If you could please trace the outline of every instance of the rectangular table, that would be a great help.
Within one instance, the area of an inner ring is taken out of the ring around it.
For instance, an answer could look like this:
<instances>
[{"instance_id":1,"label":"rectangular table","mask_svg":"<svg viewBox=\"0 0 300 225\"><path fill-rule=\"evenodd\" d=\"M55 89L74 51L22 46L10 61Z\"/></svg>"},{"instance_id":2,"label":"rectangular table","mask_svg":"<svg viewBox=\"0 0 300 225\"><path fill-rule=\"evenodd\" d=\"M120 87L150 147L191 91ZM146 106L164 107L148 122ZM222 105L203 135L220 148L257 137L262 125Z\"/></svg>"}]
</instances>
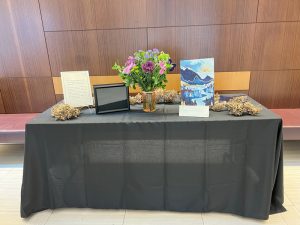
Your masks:
<instances>
[{"instance_id":1,"label":"rectangular table","mask_svg":"<svg viewBox=\"0 0 300 225\"><path fill-rule=\"evenodd\" d=\"M282 119L264 107L259 116L234 117L225 112L210 112L210 118L178 117L178 105L158 105L158 110L154 113L143 113L139 105L129 112L123 112L101 115L95 115L93 110L85 110L78 119L63 122L55 121L50 115L49 109L26 125L26 135L24 167L21 201L21 217L27 217L40 210L66 207L82 207L108 209L133 209L207 212L211 211L233 213L238 215L260 219L267 219L270 213L285 211L282 205L283 199Z\"/></svg>"}]
</instances>

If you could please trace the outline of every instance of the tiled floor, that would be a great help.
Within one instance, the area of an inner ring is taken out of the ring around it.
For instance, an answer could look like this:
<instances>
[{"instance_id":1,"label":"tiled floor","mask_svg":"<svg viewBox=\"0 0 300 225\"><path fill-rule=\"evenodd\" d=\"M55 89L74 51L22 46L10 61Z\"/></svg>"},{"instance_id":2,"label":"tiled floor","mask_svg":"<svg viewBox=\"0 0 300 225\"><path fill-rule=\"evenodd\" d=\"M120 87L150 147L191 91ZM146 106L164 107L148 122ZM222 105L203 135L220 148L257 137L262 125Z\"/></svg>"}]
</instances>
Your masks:
<instances>
[{"instance_id":1,"label":"tiled floor","mask_svg":"<svg viewBox=\"0 0 300 225\"><path fill-rule=\"evenodd\" d=\"M164 212L121 210L103 210L81 209L73 209L49 210L37 213L28 219L21 219L19 214L20 200L20 189L22 177L22 168L23 146L0 146L0 225L17 225L21 224L44 225L78 225L93 225L151 225L201 225L205 224L210 225L214 224L243 225L257 224L300 225L300 142L289 142L285 144L284 164L285 186L285 206L288 212L272 215L268 221L260 221L227 214L213 213L184 213Z\"/></svg>"}]
</instances>

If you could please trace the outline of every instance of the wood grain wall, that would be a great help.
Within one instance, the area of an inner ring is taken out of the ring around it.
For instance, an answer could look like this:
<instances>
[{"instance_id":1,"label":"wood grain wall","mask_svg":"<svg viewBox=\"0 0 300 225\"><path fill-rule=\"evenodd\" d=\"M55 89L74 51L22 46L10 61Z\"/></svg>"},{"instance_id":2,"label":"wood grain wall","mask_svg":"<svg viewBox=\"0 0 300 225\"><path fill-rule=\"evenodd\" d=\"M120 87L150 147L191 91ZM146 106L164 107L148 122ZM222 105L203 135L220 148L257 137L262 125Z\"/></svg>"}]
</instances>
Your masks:
<instances>
[{"instance_id":1,"label":"wood grain wall","mask_svg":"<svg viewBox=\"0 0 300 225\"><path fill-rule=\"evenodd\" d=\"M104 76L116 73L110 69L115 61L123 62L129 54L136 50L156 47L170 53L178 64L180 59L187 59L203 57L215 57L216 71L251 71L250 95L268 107L273 108L300 108L300 0L143 0L1 0L0 5L0 113L11 113L40 112L54 104L57 100L53 89L52 76L59 76L60 71L73 70L89 70L91 75Z\"/></svg>"}]
</instances>

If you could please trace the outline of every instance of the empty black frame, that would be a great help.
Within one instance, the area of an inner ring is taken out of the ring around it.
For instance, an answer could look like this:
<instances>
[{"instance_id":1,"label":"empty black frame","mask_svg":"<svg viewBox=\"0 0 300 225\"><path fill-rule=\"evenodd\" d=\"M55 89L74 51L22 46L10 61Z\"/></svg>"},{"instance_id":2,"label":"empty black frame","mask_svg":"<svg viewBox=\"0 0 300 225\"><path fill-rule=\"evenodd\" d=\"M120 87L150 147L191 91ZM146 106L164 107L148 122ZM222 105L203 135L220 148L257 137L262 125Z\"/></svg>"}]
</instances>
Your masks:
<instances>
[{"instance_id":1,"label":"empty black frame","mask_svg":"<svg viewBox=\"0 0 300 225\"><path fill-rule=\"evenodd\" d=\"M124 85L126 84L120 83L116 84L95 85L93 86L94 88L95 106L96 114L101 114L105 113L122 111L126 111L130 110L129 93L129 88Z\"/></svg>"}]
</instances>

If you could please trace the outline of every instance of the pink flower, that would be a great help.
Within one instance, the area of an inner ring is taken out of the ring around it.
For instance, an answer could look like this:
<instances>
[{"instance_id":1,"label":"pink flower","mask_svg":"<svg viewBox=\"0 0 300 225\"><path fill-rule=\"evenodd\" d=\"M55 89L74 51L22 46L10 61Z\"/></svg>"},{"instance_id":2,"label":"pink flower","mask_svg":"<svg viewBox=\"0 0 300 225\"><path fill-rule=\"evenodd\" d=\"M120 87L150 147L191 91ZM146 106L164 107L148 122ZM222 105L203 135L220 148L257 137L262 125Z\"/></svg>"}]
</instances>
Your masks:
<instances>
[{"instance_id":1,"label":"pink flower","mask_svg":"<svg viewBox=\"0 0 300 225\"><path fill-rule=\"evenodd\" d=\"M136 65L132 62L124 68L123 73L126 74L130 74L131 70L131 69Z\"/></svg>"},{"instance_id":2,"label":"pink flower","mask_svg":"<svg viewBox=\"0 0 300 225\"><path fill-rule=\"evenodd\" d=\"M166 66L164 62L162 61L160 61L159 64L160 68L161 68L159 72L160 75L164 74L166 71Z\"/></svg>"},{"instance_id":3,"label":"pink flower","mask_svg":"<svg viewBox=\"0 0 300 225\"><path fill-rule=\"evenodd\" d=\"M131 64L131 63L135 63L135 58L133 56L129 56L125 64L127 66Z\"/></svg>"}]
</instances>

